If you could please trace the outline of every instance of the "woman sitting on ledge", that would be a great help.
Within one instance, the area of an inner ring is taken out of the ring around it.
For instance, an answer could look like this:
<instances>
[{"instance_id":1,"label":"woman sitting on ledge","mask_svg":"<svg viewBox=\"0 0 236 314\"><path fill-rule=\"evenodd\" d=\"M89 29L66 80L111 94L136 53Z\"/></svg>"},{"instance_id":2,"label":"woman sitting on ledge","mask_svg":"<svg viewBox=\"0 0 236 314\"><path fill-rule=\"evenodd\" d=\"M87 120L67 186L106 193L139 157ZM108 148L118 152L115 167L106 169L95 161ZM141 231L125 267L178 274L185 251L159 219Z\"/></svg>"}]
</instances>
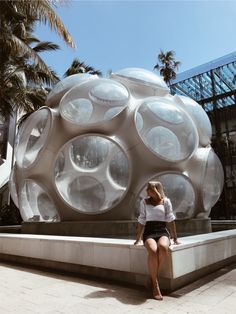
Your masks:
<instances>
[{"instance_id":1,"label":"woman sitting on ledge","mask_svg":"<svg viewBox=\"0 0 236 314\"><path fill-rule=\"evenodd\" d=\"M170 238L173 238L174 244L180 244L177 238L174 213L173 213L171 201L165 196L162 184L156 181L148 182L147 191L148 198L144 199L140 202L140 214L138 218L138 223L136 239L134 245L141 244L141 238L148 252L148 267L152 285L153 297L157 300L162 300L163 298L159 286L157 277L159 269L167 256L170 243ZM167 222L170 234L166 227Z\"/></svg>"}]
</instances>

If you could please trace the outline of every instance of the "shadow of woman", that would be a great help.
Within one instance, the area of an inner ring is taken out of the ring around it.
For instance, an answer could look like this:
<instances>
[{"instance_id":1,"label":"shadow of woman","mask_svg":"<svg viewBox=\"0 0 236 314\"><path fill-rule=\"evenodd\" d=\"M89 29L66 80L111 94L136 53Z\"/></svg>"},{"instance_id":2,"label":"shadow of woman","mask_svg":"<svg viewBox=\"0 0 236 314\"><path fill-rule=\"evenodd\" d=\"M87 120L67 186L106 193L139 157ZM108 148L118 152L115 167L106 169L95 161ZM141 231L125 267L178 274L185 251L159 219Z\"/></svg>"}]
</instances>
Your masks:
<instances>
[{"instance_id":1,"label":"shadow of woman","mask_svg":"<svg viewBox=\"0 0 236 314\"><path fill-rule=\"evenodd\" d=\"M117 287L117 288L112 289L106 288L102 290L93 292L85 296L85 298L92 299L99 299L113 298L117 299L120 303L134 305L139 305L145 303L148 299L146 291L140 289L122 288Z\"/></svg>"}]
</instances>

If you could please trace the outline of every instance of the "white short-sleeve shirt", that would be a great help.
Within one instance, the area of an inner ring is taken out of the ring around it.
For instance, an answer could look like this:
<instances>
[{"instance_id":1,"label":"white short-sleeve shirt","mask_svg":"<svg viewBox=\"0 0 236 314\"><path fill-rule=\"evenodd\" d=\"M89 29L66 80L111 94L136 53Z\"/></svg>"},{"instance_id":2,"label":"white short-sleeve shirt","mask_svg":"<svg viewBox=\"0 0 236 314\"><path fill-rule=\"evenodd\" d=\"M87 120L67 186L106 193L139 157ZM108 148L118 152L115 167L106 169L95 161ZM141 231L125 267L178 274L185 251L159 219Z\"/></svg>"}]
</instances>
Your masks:
<instances>
[{"instance_id":1,"label":"white short-sleeve shirt","mask_svg":"<svg viewBox=\"0 0 236 314\"><path fill-rule=\"evenodd\" d=\"M140 203L139 212L138 222L143 225L145 225L147 221L155 221L170 222L176 219L175 215L174 215L172 206L171 202L169 198L165 197L164 200L164 204L160 204L155 206L150 204L145 203L147 202L143 198Z\"/></svg>"}]
</instances>

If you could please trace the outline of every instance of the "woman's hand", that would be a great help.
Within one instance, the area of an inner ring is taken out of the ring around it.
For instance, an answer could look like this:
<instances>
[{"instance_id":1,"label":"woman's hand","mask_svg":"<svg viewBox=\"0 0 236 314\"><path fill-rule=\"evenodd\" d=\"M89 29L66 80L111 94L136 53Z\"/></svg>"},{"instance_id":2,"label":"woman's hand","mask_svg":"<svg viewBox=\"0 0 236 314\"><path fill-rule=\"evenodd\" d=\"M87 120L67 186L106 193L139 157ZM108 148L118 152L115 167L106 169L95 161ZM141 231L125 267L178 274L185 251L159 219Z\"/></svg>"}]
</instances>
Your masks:
<instances>
[{"instance_id":1,"label":"woman's hand","mask_svg":"<svg viewBox=\"0 0 236 314\"><path fill-rule=\"evenodd\" d=\"M141 245L142 244L142 240L136 240L134 243L134 245Z\"/></svg>"},{"instance_id":2,"label":"woman's hand","mask_svg":"<svg viewBox=\"0 0 236 314\"><path fill-rule=\"evenodd\" d=\"M142 236L144 229L145 226L139 223L138 224L137 229L137 233L135 237L136 239L134 243L134 245L141 245L142 243Z\"/></svg>"},{"instance_id":3,"label":"woman's hand","mask_svg":"<svg viewBox=\"0 0 236 314\"><path fill-rule=\"evenodd\" d=\"M177 245L181 244L181 240L180 242L177 238L175 239L173 239L173 244L176 245Z\"/></svg>"}]
</instances>

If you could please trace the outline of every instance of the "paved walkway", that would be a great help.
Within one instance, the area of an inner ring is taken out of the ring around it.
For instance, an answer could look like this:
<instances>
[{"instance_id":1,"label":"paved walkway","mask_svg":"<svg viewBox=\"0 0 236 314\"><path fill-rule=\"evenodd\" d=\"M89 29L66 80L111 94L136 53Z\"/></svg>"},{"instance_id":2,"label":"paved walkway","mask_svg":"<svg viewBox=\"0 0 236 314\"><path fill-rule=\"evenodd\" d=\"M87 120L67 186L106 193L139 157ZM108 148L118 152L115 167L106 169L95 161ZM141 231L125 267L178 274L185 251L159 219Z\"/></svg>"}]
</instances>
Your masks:
<instances>
[{"instance_id":1,"label":"paved walkway","mask_svg":"<svg viewBox=\"0 0 236 314\"><path fill-rule=\"evenodd\" d=\"M25 314L43 313L52 314L121 314L125 313L132 314L186 314L184 313L193 314L231 314L236 313L236 263L226 267L164 297L164 301L159 301L153 300L144 288L139 288L90 279L53 273L4 263L0 263L0 281L1 285L0 294L0 314L6 314L10 313Z\"/></svg>"}]
</instances>

